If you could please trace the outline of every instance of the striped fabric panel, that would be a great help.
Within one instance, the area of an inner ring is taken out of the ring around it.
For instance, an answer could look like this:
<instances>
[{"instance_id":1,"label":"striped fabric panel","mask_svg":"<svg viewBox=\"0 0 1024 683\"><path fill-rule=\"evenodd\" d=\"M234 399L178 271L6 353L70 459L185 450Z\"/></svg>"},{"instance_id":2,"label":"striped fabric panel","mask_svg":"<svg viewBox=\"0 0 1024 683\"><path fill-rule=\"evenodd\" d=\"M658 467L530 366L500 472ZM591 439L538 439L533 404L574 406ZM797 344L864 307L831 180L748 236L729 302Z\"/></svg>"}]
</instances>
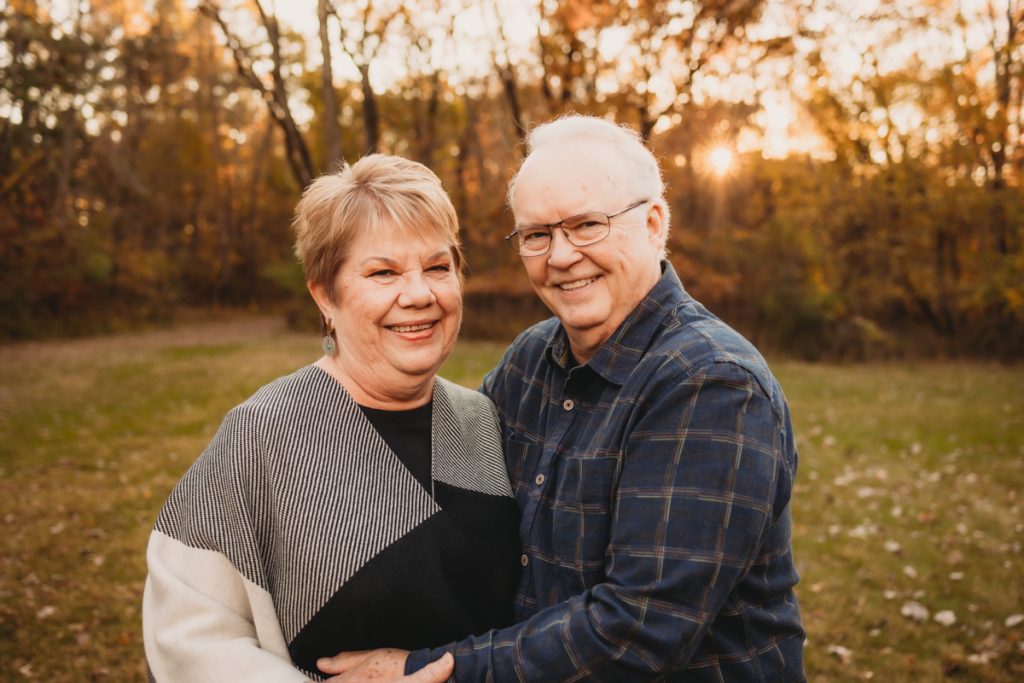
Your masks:
<instances>
[{"instance_id":1,"label":"striped fabric panel","mask_svg":"<svg viewBox=\"0 0 1024 683\"><path fill-rule=\"evenodd\" d=\"M434 451L433 474L435 479L454 486L496 496L511 496L512 492L503 460L487 456L502 451L497 414L493 404L481 394L439 378L433 406L434 412L433 447Z\"/></svg>"},{"instance_id":2,"label":"striped fabric panel","mask_svg":"<svg viewBox=\"0 0 1024 683\"><path fill-rule=\"evenodd\" d=\"M156 529L187 545L222 552L244 576L273 595L284 636L289 642L332 595L365 563L435 513L439 508L392 452L339 383L316 366L309 366L267 385L229 413L210 445L177 485L157 520ZM494 410L487 398L440 379L435 390L434 449L434 477L446 483L495 495L511 495L504 468Z\"/></svg>"}]
</instances>

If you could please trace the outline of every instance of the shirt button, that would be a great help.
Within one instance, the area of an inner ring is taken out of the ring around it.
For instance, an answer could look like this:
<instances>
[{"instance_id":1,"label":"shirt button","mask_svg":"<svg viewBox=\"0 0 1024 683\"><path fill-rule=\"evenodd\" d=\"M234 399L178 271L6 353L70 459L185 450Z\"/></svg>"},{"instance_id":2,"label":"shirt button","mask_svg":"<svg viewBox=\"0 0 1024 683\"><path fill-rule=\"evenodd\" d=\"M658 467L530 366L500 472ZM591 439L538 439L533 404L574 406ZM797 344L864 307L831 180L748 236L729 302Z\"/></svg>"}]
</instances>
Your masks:
<instances>
[{"instance_id":1,"label":"shirt button","mask_svg":"<svg viewBox=\"0 0 1024 683\"><path fill-rule=\"evenodd\" d=\"M529 561L528 557L526 554L522 554L524 555L521 555L520 562L523 567L527 566Z\"/></svg>"},{"instance_id":2,"label":"shirt button","mask_svg":"<svg viewBox=\"0 0 1024 683\"><path fill-rule=\"evenodd\" d=\"M570 411L573 410L574 406L575 405L573 400L569 399L568 399L563 402L563 407L566 411Z\"/></svg>"},{"instance_id":3,"label":"shirt button","mask_svg":"<svg viewBox=\"0 0 1024 683\"><path fill-rule=\"evenodd\" d=\"M545 480L545 478L544 474L538 474L535 479L536 484L538 485L542 485Z\"/></svg>"}]
</instances>

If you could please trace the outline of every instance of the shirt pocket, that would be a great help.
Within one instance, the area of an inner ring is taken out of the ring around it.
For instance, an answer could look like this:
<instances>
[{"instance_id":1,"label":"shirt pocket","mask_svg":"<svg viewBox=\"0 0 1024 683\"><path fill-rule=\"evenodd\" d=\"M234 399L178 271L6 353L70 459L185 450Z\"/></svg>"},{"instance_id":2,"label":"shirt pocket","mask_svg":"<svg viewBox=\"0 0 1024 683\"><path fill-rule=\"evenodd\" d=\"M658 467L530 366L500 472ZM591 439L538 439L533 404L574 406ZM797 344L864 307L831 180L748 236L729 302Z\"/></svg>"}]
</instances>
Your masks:
<instances>
[{"instance_id":1,"label":"shirt pocket","mask_svg":"<svg viewBox=\"0 0 1024 683\"><path fill-rule=\"evenodd\" d=\"M511 434L505 441L504 452L506 467L515 498L521 510L525 509L528 498L533 475L538 469L542 449L541 445Z\"/></svg>"},{"instance_id":2,"label":"shirt pocket","mask_svg":"<svg viewBox=\"0 0 1024 683\"><path fill-rule=\"evenodd\" d=\"M613 456L595 456L578 455L559 458L557 469L557 480L551 493L553 554L563 577L579 581L582 589L604 580L605 556L610 537L615 482L618 476L620 460Z\"/></svg>"}]
</instances>

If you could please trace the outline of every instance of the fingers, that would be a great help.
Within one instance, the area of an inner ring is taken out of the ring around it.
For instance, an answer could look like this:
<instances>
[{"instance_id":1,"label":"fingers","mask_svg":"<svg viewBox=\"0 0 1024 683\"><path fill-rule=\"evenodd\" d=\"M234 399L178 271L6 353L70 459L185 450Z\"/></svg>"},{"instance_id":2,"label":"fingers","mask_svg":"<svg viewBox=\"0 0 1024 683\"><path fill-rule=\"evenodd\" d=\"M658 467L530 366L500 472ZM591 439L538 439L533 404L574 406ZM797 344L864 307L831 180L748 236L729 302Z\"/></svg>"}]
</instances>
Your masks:
<instances>
[{"instance_id":1,"label":"fingers","mask_svg":"<svg viewBox=\"0 0 1024 683\"><path fill-rule=\"evenodd\" d=\"M374 651L353 651L351 652L343 652L331 657L324 657L317 660L316 665L322 672L330 674L339 674L350 670L358 666L366 660Z\"/></svg>"},{"instance_id":2,"label":"fingers","mask_svg":"<svg viewBox=\"0 0 1024 683\"><path fill-rule=\"evenodd\" d=\"M442 657L430 663L415 673L403 679L409 683L443 683L448 680L452 673L454 668L454 659L451 653L445 653Z\"/></svg>"}]
</instances>

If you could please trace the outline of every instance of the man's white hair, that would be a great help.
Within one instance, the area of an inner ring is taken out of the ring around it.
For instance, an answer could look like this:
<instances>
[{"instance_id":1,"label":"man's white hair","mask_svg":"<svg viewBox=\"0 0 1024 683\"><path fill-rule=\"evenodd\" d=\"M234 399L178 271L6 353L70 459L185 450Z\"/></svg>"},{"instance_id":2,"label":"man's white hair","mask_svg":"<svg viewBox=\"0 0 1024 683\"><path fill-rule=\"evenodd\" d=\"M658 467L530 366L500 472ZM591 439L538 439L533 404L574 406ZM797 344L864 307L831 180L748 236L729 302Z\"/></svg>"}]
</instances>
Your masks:
<instances>
[{"instance_id":1,"label":"man's white hair","mask_svg":"<svg viewBox=\"0 0 1024 683\"><path fill-rule=\"evenodd\" d=\"M529 156L542 147L578 140L583 140L610 145L617 151L624 172L622 176L633 182L637 200L645 198L662 207L665 225L661 256L664 258L669 225L669 208L665 198L665 187L657 159L645 146L640 135L630 128L598 117L575 114L567 114L532 129L526 138L527 154L523 164L510 181L507 197L508 205L512 206L519 175Z\"/></svg>"}]
</instances>

